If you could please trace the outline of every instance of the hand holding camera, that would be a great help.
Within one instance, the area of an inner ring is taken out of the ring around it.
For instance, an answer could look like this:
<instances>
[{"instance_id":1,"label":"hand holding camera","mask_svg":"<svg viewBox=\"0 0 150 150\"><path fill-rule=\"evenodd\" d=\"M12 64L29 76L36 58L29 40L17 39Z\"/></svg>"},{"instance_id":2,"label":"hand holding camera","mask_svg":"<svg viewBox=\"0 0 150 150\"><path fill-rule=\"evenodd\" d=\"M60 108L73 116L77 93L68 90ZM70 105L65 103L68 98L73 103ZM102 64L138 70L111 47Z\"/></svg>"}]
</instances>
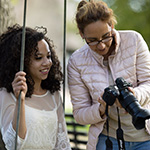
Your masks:
<instances>
[{"instance_id":1,"label":"hand holding camera","mask_svg":"<svg viewBox=\"0 0 150 150\"><path fill-rule=\"evenodd\" d=\"M112 85L106 88L105 88L104 92L103 97L102 97L105 102L110 106L112 106L116 100L117 97L121 105L132 117L132 122L136 129L141 129L145 127L145 120L150 118L150 111L146 110L148 109L143 109L136 98L135 97L131 91L131 90L128 89L128 87L131 87L131 84L127 82L121 77L119 78L117 78L115 82L116 84L117 85Z\"/></svg>"}]
</instances>

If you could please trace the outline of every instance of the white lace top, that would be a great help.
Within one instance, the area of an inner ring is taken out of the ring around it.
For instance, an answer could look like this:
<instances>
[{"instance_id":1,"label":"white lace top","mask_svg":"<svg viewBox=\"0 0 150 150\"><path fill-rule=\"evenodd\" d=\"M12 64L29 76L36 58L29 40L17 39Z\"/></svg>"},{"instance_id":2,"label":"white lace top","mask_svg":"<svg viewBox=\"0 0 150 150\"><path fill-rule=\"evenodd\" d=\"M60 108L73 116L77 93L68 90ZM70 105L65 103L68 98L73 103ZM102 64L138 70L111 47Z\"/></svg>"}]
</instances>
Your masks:
<instances>
[{"instance_id":1,"label":"white lace top","mask_svg":"<svg viewBox=\"0 0 150 150\"><path fill-rule=\"evenodd\" d=\"M27 131L25 139L21 139L18 135L18 142L17 149L20 150L71 150L68 137L67 136L66 123L64 119L64 113L63 111L61 98L59 92L55 92L53 96L49 91L46 94L42 95L34 95L33 94L31 98L26 98L25 104L26 103L25 107L26 121ZM12 93L10 94L5 91L7 90L3 90L1 91L0 92L0 125L2 134L7 150L14 150L15 146L15 137L16 133L12 126L13 110L14 112L16 99Z\"/></svg>"}]
</instances>

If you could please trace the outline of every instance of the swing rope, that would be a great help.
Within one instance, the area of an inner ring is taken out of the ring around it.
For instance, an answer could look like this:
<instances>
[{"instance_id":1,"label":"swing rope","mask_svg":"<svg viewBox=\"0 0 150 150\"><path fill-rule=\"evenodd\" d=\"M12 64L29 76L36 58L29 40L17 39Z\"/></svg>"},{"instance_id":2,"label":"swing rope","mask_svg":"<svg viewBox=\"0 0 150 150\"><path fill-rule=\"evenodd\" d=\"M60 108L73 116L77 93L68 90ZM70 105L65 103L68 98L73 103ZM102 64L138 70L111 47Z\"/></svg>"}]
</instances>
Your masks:
<instances>
[{"instance_id":1,"label":"swing rope","mask_svg":"<svg viewBox=\"0 0 150 150\"><path fill-rule=\"evenodd\" d=\"M66 59L66 0L64 0L64 35L63 40L64 38L63 43L63 73L64 77L63 86L63 107L65 111L65 96L66 78L65 80L66 74L66 61L65 63ZM22 39L21 51L20 66L20 71L23 71L24 67L24 59L25 43L25 30L26 14L26 10L27 0L24 0L24 11L23 24ZM21 99L21 92L20 92L18 101L18 105L17 120L16 130L15 145L15 150L17 150L17 145L18 135L19 125L20 115Z\"/></svg>"},{"instance_id":2,"label":"swing rope","mask_svg":"<svg viewBox=\"0 0 150 150\"><path fill-rule=\"evenodd\" d=\"M24 13L23 22L22 37L21 53L20 64L20 71L23 71L24 67L24 58L25 44L25 29L26 15L26 10L27 0L24 0ZM21 99L21 90L19 96L18 100L18 104L17 119L16 130L15 145L15 150L17 150L17 146L18 134L19 127L20 115Z\"/></svg>"},{"instance_id":3,"label":"swing rope","mask_svg":"<svg viewBox=\"0 0 150 150\"><path fill-rule=\"evenodd\" d=\"M63 77L64 75L63 82L63 107L65 111L65 95L66 81L66 7L67 3L66 0L64 0L64 29L63 44Z\"/></svg>"}]
</instances>

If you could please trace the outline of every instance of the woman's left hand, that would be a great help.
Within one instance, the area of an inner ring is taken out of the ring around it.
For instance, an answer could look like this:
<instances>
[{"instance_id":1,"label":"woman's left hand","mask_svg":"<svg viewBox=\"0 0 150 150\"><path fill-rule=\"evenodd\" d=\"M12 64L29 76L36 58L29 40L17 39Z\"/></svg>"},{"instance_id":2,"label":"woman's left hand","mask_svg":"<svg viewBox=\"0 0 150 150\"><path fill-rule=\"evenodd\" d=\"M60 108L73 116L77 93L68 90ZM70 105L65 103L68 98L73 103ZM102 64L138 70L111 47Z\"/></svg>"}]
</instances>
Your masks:
<instances>
[{"instance_id":1,"label":"woman's left hand","mask_svg":"<svg viewBox=\"0 0 150 150\"><path fill-rule=\"evenodd\" d=\"M25 97L27 90L26 78L25 77L26 73L22 71L18 71L20 72L17 72L13 81L12 84L13 91L16 98L17 100L18 98L21 90L21 99L24 100L25 98Z\"/></svg>"}]
</instances>

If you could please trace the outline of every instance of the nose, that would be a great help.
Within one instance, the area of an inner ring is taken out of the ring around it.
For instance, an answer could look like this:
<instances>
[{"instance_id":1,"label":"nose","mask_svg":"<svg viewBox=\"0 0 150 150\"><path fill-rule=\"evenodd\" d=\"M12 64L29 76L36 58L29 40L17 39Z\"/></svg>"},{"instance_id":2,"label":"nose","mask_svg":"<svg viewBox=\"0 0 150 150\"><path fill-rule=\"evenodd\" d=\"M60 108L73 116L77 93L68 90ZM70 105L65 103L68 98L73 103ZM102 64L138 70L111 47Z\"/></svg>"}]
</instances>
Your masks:
<instances>
[{"instance_id":1,"label":"nose","mask_svg":"<svg viewBox=\"0 0 150 150\"><path fill-rule=\"evenodd\" d=\"M100 49L104 49L105 48L105 44L103 42L99 42L101 43L98 43L97 48Z\"/></svg>"},{"instance_id":2,"label":"nose","mask_svg":"<svg viewBox=\"0 0 150 150\"><path fill-rule=\"evenodd\" d=\"M43 65L51 65L52 64L52 60L49 58L45 57L43 61Z\"/></svg>"}]
</instances>

